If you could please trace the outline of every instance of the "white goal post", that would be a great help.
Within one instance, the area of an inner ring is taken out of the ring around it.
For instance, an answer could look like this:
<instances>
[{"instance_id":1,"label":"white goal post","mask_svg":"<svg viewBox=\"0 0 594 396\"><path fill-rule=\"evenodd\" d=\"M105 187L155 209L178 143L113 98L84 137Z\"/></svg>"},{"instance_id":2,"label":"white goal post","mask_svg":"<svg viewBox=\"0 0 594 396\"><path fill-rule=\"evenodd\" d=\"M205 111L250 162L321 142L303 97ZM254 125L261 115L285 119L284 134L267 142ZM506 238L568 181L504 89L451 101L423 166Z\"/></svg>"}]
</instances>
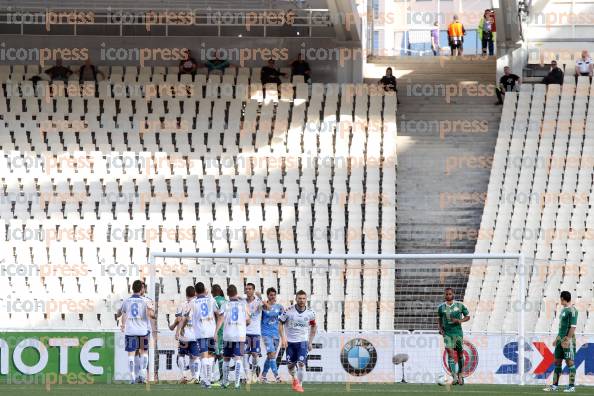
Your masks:
<instances>
[{"instance_id":1,"label":"white goal post","mask_svg":"<svg viewBox=\"0 0 594 396\"><path fill-rule=\"evenodd\" d=\"M489 253L479 254L470 253L462 254L320 254L310 253L306 254L254 253L232 253L174 252L151 251L149 258L149 275L147 281L149 290L154 291L156 283L156 259L216 259L239 260L286 260L366 260L388 261L405 260L431 260L438 261L459 259L464 260L516 260L518 277L518 300L521 307L518 311L518 324L517 339L518 345L524 345L526 337L525 328L526 294L527 290L525 257L521 254L506 253L496 254ZM520 386L525 384L525 352L523 347L518 347L518 369ZM151 375L156 375L155 368L155 359L150 359L150 371ZM151 356L155 356L155 342L150 342L150 349Z\"/></svg>"}]
</instances>

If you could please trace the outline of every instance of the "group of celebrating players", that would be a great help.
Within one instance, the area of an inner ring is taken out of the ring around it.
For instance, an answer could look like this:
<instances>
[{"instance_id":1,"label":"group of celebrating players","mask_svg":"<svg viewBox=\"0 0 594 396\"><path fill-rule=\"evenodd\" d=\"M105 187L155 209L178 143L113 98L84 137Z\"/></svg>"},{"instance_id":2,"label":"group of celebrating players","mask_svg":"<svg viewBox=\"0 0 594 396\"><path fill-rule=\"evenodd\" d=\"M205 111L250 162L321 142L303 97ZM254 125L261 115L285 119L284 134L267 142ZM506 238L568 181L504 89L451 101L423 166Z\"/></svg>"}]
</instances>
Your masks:
<instances>
[{"instance_id":1,"label":"group of celebrating players","mask_svg":"<svg viewBox=\"0 0 594 396\"><path fill-rule=\"evenodd\" d=\"M242 382L267 382L268 370L272 371L275 382L281 382L276 361L280 346L285 349L288 370L292 378L292 389L297 392L303 392L302 386L305 374L307 357L317 330L314 311L308 308L306 292L300 290L296 295L295 304L285 309L276 302L276 290L270 287L266 292L267 300L263 300L252 282L245 285L245 296L240 296L235 284L227 286L227 301L220 285L213 285L210 293L201 281L194 286L188 286L185 291L187 299L176 309L175 320L169 326L170 330L175 330L175 337L179 343L177 363L182 383L195 383L207 388L214 386L229 387L229 374L233 367L235 388L240 388ZM132 283L133 294L124 301L118 313L121 318L121 328L125 335L125 346L129 359L130 383L145 383L148 364L148 341L151 331L156 332L154 307L151 300L143 294L147 288L141 280ZM261 375L257 378L258 362L261 351L261 338L266 349L266 359ZM215 362L218 362L219 379L215 382L214 373ZM191 374L190 379L185 375L188 368Z\"/></svg>"}]
</instances>

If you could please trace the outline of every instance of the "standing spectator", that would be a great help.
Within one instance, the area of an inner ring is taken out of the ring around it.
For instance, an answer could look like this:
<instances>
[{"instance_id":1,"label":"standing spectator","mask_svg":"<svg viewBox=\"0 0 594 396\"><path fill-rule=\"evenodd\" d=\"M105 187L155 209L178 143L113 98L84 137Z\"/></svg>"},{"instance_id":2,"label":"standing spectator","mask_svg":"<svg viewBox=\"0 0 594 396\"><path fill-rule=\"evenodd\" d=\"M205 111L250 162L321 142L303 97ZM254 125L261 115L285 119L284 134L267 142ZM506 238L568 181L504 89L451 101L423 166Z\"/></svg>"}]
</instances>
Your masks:
<instances>
[{"instance_id":1,"label":"standing spectator","mask_svg":"<svg viewBox=\"0 0 594 396\"><path fill-rule=\"evenodd\" d=\"M105 75L94 65L92 63L90 58L87 58L84 64L80 68L78 72L79 76L79 83L83 84L82 83L86 81L92 81L96 83L98 82L97 76L100 75L105 79Z\"/></svg>"},{"instance_id":2,"label":"standing spectator","mask_svg":"<svg viewBox=\"0 0 594 396\"><path fill-rule=\"evenodd\" d=\"M208 59L205 64L208 69L208 72L219 71L223 73L225 69L232 65L230 63L227 59L224 59L220 54L220 50L215 52L215 57L211 59Z\"/></svg>"},{"instance_id":3,"label":"standing spectator","mask_svg":"<svg viewBox=\"0 0 594 396\"><path fill-rule=\"evenodd\" d=\"M302 55L300 52L297 59L291 63L292 76L300 75L304 77L304 82L309 82L311 77L311 71L308 62L302 59Z\"/></svg>"},{"instance_id":4,"label":"standing spectator","mask_svg":"<svg viewBox=\"0 0 594 396\"><path fill-rule=\"evenodd\" d=\"M587 50L583 50L581 53L581 58L576 61L575 72L576 77L579 76L588 76L592 77L594 65L590 56Z\"/></svg>"},{"instance_id":5,"label":"standing spectator","mask_svg":"<svg viewBox=\"0 0 594 396\"><path fill-rule=\"evenodd\" d=\"M181 60L179 64L179 68L178 77L184 74L190 74L194 77L197 71L198 65L197 61L191 56L191 51L188 49L185 54L185 58Z\"/></svg>"},{"instance_id":6,"label":"standing spectator","mask_svg":"<svg viewBox=\"0 0 594 396\"><path fill-rule=\"evenodd\" d=\"M436 56L440 54L439 40L439 25L438 21L434 21L434 27L431 31L431 45L434 56Z\"/></svg>"},{"instance_id":7,"label":"standing spectator","mask_svg":"<svg viewBox=\"0 0 594 396\"><path fill-rule=\"evenodd\" d=\"M463 25L459 20L458 16L454 15L452 23L448 27L448 38L452 56L459 56L463 55L463 42L465 33L465 29Z\"/></svg>"},{"instance_id":8,"label":"standing spectator","mask_svg":"<svg viewBox=\"0 0 594 396\"><path fill-rule=\"evenodd\" d=\"M482 46L482 54L487 56L487 48L488 50L488 55L493 57L494 53L494 49L495 33L493 29L494 25L494 15L491 9L486 9L483 16L480 20L478 27L478 33Z\"/></svg>"},{"instance_id":9,"label":"standing spectator","mask_svg":"<svg viewBox=\"0 0 594 396\"><path fill-rule=\"evenodd\" d=\"M520 83L521 85L521 80L519 76L512 74L509 66L504 66L504 75L500 78L499 85L496 89L496 93L498 100L497 105L503 105L503 98L507 92L517 91Z\"/></svg>"},{"instance_id":10,"label":"standing spectator","mask_svg":"<svg viewBox=\"0 0 594 396\"><path fill-rule=\"evenodd\" d=\"M561 69L557 67L557 63L554 59L551 63L551 69L549 73L543 78L542 83L547 84L557 84L562 85L563 83L564 78L564 74L562 70Z\"/></svg>"},{"instance_id":11,"label":"standing spectator","mask_svg":"<svg viewBox=\"0 0 594 396\"><path fill-rule=\"evenodd\" d=\"M45 73L50 77L51 81L55 81L55 80L67 82L70 75L74 73L67 67L63 66L61 57L56 59L56 64L52 67L46 70Z\"/></svg>"},{"instance_id":12,"label":"standing spectator","mask_svg":"<svg viewBox=\"0 0 594 396\"><path fill-rule=\"evenodd\" d=\"M286 74L281 72L275 68L275 62L273 59L269 59L266 66L261 68L261 83L263 84L274 83L279 84L281 83L280 76L285 76Z\"/></svg>"}]
</instances>

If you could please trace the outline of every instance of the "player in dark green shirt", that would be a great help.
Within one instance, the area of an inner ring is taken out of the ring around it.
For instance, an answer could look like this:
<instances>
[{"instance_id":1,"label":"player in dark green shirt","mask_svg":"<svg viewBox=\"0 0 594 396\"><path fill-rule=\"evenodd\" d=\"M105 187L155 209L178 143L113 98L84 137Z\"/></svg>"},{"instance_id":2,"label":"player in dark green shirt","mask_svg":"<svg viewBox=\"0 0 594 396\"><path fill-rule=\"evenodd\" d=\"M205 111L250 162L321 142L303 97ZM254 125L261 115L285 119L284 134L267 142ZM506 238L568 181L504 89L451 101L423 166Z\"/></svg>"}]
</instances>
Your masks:
<instances>
[{"instance_id":1,"label":"player in dark green shirt","mask_svg":"<svg viewBox=\"0 0 594 396\"><path fill-rule=\"evenodd\" d=\"M448 366L454 380L452 385L464 385L463 372L464 363L463 344L463 333L461 323L468 321L470 319L469 312L465 305L460 302L454 301L454 293L452 288L445 288L445 302L438 307L438 325L440 334L444 337L444 343L446 351L448 355ZM456 369L456 357L458 365Z\"/></svg>"},{"instance_id":2,"label":"player in dark green shirt","mask_svg":"<svg viewBox=\"0 0 594 396\"><path fill-rule=\"evenodd\" d=\"M219 373L221 377L219 380L222 378L223 366L223 325L217 334L217 343L215 352L215 356L217 360L219 369ZM216 303L218 310L225 304L226 300L224 296L224 293L220 285L216 284L212 286L212 290L211 292ZM217 387L220 386L219 381L212 383L213 387Z\"/></svg>"},{"instance_id":3,"label":"player in dark green shirt","mask_svg":"<svg viewBox=\"0 0 594 396\"><path fill-rule=\"evenodd\" d=\"M575 392L575 383L576 369L574 363L576 344L575 332L577 324L578 313L575 307L571 304L571 293L567 291L562 291L560 297L560 302L562 306L559 316L559 330L556 338L553 343L554 349L555 366L553 380L553 384L543 390L548 391L557 391L559 379L562 372L562 363L565 359L569 372L569 383L567 389L563 392Z\"/></svg>"}]
</instances>

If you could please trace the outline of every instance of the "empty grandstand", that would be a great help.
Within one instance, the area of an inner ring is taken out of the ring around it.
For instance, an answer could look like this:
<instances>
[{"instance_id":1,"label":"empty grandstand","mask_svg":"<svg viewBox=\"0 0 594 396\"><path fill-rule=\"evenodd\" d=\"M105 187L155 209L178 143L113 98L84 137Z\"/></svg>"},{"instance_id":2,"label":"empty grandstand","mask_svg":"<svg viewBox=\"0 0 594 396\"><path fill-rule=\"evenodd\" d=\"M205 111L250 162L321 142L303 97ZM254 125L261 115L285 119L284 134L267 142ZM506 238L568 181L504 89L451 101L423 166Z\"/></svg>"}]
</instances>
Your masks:
<instances>
[{"instance_id":1,"label":"empty grandstand","mask_svg":"<svg viewBox=\"0 0 594 396\"><path fill-rule=\"evenodd\" d=\"M395 382L394 364L415 383L442 382L440 372L473 383L543 383L556 369L546 346L565 319L559 311L560 291L570 291L579 314L575 327L579 342L574 363L592 367L584 351L594 330L591 222L594 142L590 99L594 93L593 76L578 71L577 64L592 70L587 41L574 37L577 30L588 36L591 27L554 21L557 36L546 33L537 16L567 2L480 1L468 6L457 0L441 9L440 2L399 4L407 19L390 22L387 2L323 0L173 1L135 1L0 1L0 304L0 383L9 370L36 375L32 361L44 361L42 344L4 344L4 338L47 332L66 339L70 333L110 335L109 369L100 373L84 362L94 347L69 338L66 346L50 340L48 346L81 347L80 364L103 382L127 381L129 353L125 300L147 292L146 328L150 346L152 379L179 379L175 368L182 353L176 342L193 313L179 308L190 301L188 286L237 286L241 300L253 283L258 301L271 289L285 309L296 303L297 315L312 315L298 300L304 291L314 315L298 325L313 332L304 348L311 353L307 373L317 382ZM437 332L447 332L437 313L447 287L455 294L457 313L470 309L453 322L470 337L450 348ZM468 30L465 56L450 56L450 21L460 16ZM520 75L500 106L494 102L504 64ZM563 84L543 80L558 60ZM482 35L494 38L497 55L488 57ZM234 258L192 257L196 253L231 253ZM571 12L589 12L588 1L572 3ZM278 365L292 364L281 341L280 353ZM26 348L38 348L40 355L17 360ZM403 254L446 254L440 257L383 257ZM587 368L577 375L585 383L592 375ZM47 70L55 65L64 74L56 78ZM281 378L301 382L290 369ZM277 254L296 254L299 258L278 258ZM222 305L213 319L224 318ZM155 328L147 329L154 311ZM348 255L338 260L322 255ZM148 283L138 293L139 279Z\"/></svg>"}]
</instances>

